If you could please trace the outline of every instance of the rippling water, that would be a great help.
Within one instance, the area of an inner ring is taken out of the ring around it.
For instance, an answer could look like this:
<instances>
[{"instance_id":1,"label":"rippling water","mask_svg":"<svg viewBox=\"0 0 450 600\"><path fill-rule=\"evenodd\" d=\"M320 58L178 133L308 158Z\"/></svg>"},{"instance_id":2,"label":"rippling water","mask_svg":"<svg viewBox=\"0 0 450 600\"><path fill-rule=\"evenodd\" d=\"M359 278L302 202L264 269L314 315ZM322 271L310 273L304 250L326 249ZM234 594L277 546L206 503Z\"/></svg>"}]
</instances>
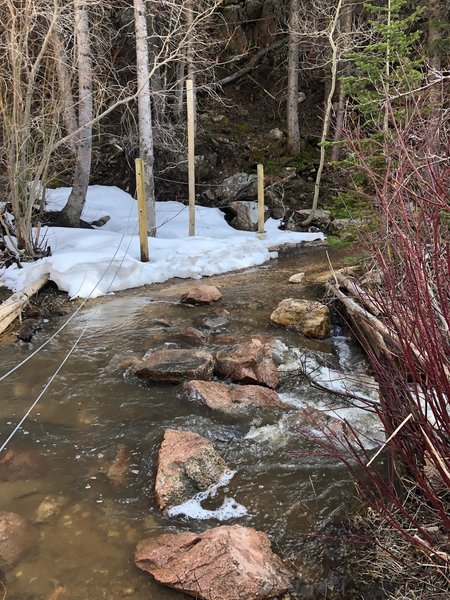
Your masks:
<instances>
[{"instance_id":1,"label":"rippling water","mask_svg":"<svg viewBox=\"0 0 450 600\"><path fill-rule=\"evenodd\" d=\"M48 465L40 478L1 482L0 510L13 511L31 519L45 496L61 498L62 512L47 523L35 524L39 534L38 546L5 575L9 598L47 600L58 585L67 589L58 598L108 599L125 598L161 600L182 598L183 594L163 588L133 566L134 547L139 539L166 531L201 530L218 524L216 520L195 521L183 516L166 517L157 509L153 495L156 454L166 426L195 431L209 438L236 474L228 485L202 506L213 511L229 496L246 508L246 514L232 521L267 531L277 552L288 558L297 554L317 523L340 518L350 508L355 491L345 470L333 461L309 453L310 445L289 426L289 414L258 415L247 418L225 416L190 403L180 396L180 385L145 385L124 374L119 362L131 354L140 356L152 347L171 342L188 345L177 333L186 326L201 327L204 319L215 314L216 307L189 307L178 303L181 292L193 282L180 282L169 285L124 292L87 305L61 334L23 368L1 383L0 414L0 439L4 439L39 393L82 330L86 328L83 338L62 371L9 447L13 449L27 449L45 457ZM288 277L295 272L319 270L325 261L324 252L309 254L283 259L244 273L224 275L207 281L220 286L225 297L220 304L230 312L230 323L221 331L235 335L258 334L277 336L290 345L327 354L335 365L354 370L364 364L358 350L337 329L335 339L309 342L301 336L269 325L269 314L281 299L291 296L315 297L316 288L288 285ZM63 322L56 320L35 336L33 343L0 347L1 372L5 372L45 340ZM133 462L126 486L116 488L104 474L116 454L119 443L128 446ZM292 380L281 391L301 404L336 403L335 398Z\"/></svg>"}]
</instances>

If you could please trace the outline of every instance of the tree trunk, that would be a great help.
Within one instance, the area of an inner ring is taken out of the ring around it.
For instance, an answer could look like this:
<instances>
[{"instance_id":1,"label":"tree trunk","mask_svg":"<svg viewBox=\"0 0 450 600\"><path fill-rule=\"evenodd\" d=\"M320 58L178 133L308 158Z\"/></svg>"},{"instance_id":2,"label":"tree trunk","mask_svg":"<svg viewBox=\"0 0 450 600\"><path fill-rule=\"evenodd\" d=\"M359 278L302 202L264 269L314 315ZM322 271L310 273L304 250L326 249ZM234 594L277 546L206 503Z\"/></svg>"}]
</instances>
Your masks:
<instances>
[{"instance_id":1,"label":"tree trunk","mask_svg":"<svg viewBox=\"0 0 450 600\"><path fill-rule=\"evenodd\" d=\"M153 170L154 166L153 136L151 106L151 99L149 77L149 57L147 37L147 20L145 4L144 0L133 0L134 6L136 41L136 60L137 70L138 104L139 148L141 157L144 161L145 169L145 180L147 211L147 220L148 234L154 237L156 233L154 182Z\"/></svg>"},{"instance_id":2,"label":"tree trunk","mask_svg":"<svg viewBox=\"0 0 450 600\"><path fill-rule=\"evenodd\" d=\"M84 207L90 177L92 153L92 122L93 118L92 69L92 59L91 54L88 10L84 0L74 0L75 20L75 30L77 45L77 51L79 98L78 127L84 127L77 138L78 146L72 190L67 203L61 213L61 220L64 225L77 228L80 224L81 215Z\"/></svg>"},{"instance_id":3,"label":"tree trunk","mask_svg":"<svg viewBox=\"0 0 450 600\"><path fill-rule=\"evenodd\" d=\"M326 150L325 143L327 140L332 111L332 102L335 91L337 75L339 53L340 49L338 43L334 38L335 33L341 13L343 0L339 0L336 7L334 16L327 34L328 41L331 47L332 51L330 82L329 90L326 101L325 112L323 122L320 149L320 159L315 181L314 192L311 211L309 217L301 224L306 227L313 221L318 205L322 174L324 168L326 155Z\"/></svg>"},{"instance_id":4,"label":"tree trunk","mask_svg":"<svg viewBox=\"0 0 450 600\"><path fill-rule=\"evenodd\" d=\"M338 161L340 157L340 143L342 139L346 108L346 103L347 97L342 80L339 83L338 106L337 104L334 138L335 143L332 149L331 158L332 161ZM354 0L348 0L342 9L341 26L341 33L343 37L342 53L344 55L349 46L349 40L352 29L354 6ZM348 67L344 66L341 73L341 78L348 73Z\"/></svg>"},{"instance_id":5,"label":"tree trunk","mask_svg":"<svg viewBox=\"0 0 450 600\"><path fill-rule=\"evenodd\" d=\"M441 62L438 45L442 38L441 30L439 26L441 22L441 0L427 0L428 42L428 59L430 71L429 74L429 80L434 82L441 70ZM442 89L442 85L436 84L430 87L428 96L429 100L429 104L435 119L435 130L439 125L439 117L442 107L443 102ZM430 135L433 150L438 154L439 150L437 143L432 139L435 136Z\"/></svg>"},{"instance_id":6,"label":"tree trunk","mask_svg":"<svg viewBox=\"0 0 450 600\"><path fill-rule=\"evenodd\" d=\"M78 122L75 109L75 104L73 96L70 73L65 60L65 50L63 41L58 31L54 30L52 37L52 43L55 54L55 63L58 81L59 90L63 106L63 116L65 129L67 134L72 134L78 129ZM77 150L76 135L68 143L73 154L77 155Z\"/></svg>"},{"instance_id":7,"label":"tree trunk","mask_svg":"<svg viewBox=\"0 0 450 600\"><path fill-rule=\"evenodd\" d=\"M195 75L194 56L193 33L194 23L193 0L186 0L186 20L188 32L186 56L187 64L187 78L192 80L193 84L194 108L194 131L196 130L197 114L197 107L196 90Z\"/></svg>"},{"instance_id":8,"label":"tree trunk","mask_svg":"<svg viewBox=\"0 0 450 600\"><path fill-rule=\"evenodd\" d=\"M289 27L288 58L287 120L288 139L287 144L290 155L298 155L300 151L300 135L298 113L298 78L299 56L297 25L298 14L299 10L299 0L290 0Z\"/></svg>"}]
</instances>

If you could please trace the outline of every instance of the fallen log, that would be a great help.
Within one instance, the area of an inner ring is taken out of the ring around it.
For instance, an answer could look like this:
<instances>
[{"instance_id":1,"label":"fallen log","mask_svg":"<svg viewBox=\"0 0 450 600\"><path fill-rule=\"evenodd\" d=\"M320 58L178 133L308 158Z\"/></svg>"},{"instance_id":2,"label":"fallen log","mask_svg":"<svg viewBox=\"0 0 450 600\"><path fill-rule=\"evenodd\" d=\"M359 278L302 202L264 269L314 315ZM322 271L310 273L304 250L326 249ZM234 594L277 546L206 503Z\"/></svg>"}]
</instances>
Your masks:
<instances>
[{"instance_id":1,"label":"fallen log","mask_svg":"<svg viewBox=\"0 0 450 600\"><path fill-rule=\"evenodd\" d=\"M361 289L352 285L345 286L349 294L355 294L355 298L350 297L341 290L339 286L339 275L335 273L335 282L329 281L325 284L328 291L343 304L349 317L357 327L361 329L370 341L374 350L389 357L402 353L402 346L401 341L396 333L385 325L382 321L357 302L357 300L364 301L361 297ZM411 342L410 347L418 364L426 371L427 369L427 357ZM444 366L445 374L450 377L450 371Z\"/></svg>"},{"instance_id":2,"label":"fallen log","mask_svg":"<svg viewBox=\"0 0 450 600\"><path fill-rule=\"evenodd\" d=\"M16 318L20 317L23 310L31 297L36 293L48 282L49 278L48 274L42 276L37 280L27 286L23 289L13 294L4 302L0 306L0 334L2 334Z\"/></svg>"}]
</instances>

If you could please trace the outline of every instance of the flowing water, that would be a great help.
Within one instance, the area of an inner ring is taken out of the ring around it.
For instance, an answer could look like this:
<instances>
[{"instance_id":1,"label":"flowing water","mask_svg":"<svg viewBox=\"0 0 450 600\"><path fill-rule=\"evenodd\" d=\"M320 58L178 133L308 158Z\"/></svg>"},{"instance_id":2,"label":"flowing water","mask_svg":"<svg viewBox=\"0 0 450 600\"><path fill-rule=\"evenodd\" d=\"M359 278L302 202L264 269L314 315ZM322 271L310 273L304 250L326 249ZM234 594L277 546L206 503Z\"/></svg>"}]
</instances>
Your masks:
<instances>
[{"instance_id":1,"label":"flowing water","mask_svg":"<svg viewBox=\"0 0 450 600\"><path fill-rule=\"evenodd\" d=\"M181 293L193 282L177 281L163 285L131 290L88 303L61 334L25 366L1 383L0 414L0 438L2 442L42 389L78 336L84 331L81 341L9 448L30 451L44 457L45 465L39 477L22 479L16 477L0 483L0 510L12 511L33 520L38 507L46 496L59 499L61 511L43 523L35 524L39 539L32 552L6 573L8 599L116 599L176 600L184 594L161 587L132 564L136 542L143 537L186 530L200 531L218 524L216 519L201 521L182 516L167 517L158 510L153 494L157 452L165 427L193 430L209 438L236 474L229 484L203 506L212 510L227 496L246 508L246 514L229 522L253 526L268 533L276 551L289 559L302 553L305 542L321 523L338 522L351 508L355 490L346 471L332 460L315 456L310 450L310 443L289 427L289 414L255 415L248 417L229 417L190 403L180 395L180 385L147 385L125 375L121 361L129 355L141 356L149 349L169 342L190 347L178 334L187 326L202 327L204 318L215 316L218 306L192 307L178 303ZM290 274L304 270L308 277L326 268L325 250L315 249L243 272L214 277L207 281L220 286L224 297L219 304L230 312L229 321L220 332L234 335L257 334L275 336L295 347L327 354L333 364L351 370L364 368L359 350L337 328L331 340L314 341L269 324L270 311L285 297L315 297L316 286L287 284ZM67 317L57 318L28 344L0 345L1 373L6 372L46 339ZM294 379L280 389L293 404L343 405L336 398ZM125 486L114 486L105 473L116 455L119 444L129 447L133 463Z\"/></svg>"}]
</instances>

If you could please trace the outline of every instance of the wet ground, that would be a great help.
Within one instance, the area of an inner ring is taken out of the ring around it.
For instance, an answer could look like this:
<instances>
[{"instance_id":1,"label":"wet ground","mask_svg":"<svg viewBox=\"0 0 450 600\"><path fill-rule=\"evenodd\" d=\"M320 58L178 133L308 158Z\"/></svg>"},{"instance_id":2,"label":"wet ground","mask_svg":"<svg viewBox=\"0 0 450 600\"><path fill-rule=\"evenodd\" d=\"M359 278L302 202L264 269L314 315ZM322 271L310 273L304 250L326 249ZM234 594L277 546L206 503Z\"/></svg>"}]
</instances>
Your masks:
<instances>
[{"instance_id":1,"label":"wet ground","mask_svg":"<svg viewBox=\"0 0 450 600\"><path fill-rule=\"evenodd\" d=\"M313 454L310 442L284 425L286 416L227 417L190 403L180 395L180 385L147 385L124 374L123 359L131 355L141 356L150 348L169 343L190 346L178 333L186 327L204 328L204 320L229 311L229 322L217 331L234 335L259 334L278 337L292 346L325 353L335 366L362 370L363 362L359 349L336 328L334 337L324 341L313 341L270 324L269 315L281 299L288 297L317 297L329 262L323 247L278 260L256 268L206 279L221 289L224 299L214 306L192 307L178 303L181 294L193 281L172 281L161 285L131 290L88 302L64 330L24 366L0 383L0 441L4 440L41 391L78 338L71 356L9 446L45 457L38 477L0 482L0 510L13 511L33 520L43 499L48 496L59 501L59 512L38 525L38 543L4 578L9 598L34 600L122 598L129 597L138 600L176 600L185 597L181 593L161 587L133 566L134 547L139 539L167 531L200 530L217 525L217 520L197 521L182 516L170 518L158 511L153 495L156 455L165 427L193 430L209 438L237 475L206 508L213 508L229 495L248 510L246 515L233 521L267 531L277 553L325 579L335 563L345 560L327 553L311 555L308 541L328 524L338 524L355 505L355 489L346 472L336 461ZM62 315L55 318L36 334L31 343L0 344L1 374L9 370L39 346L68 318ZM331 396L312 388L300 380L293 379L280 390L300 403L342 403ZM132 466L125 485L115 486L105 474L122 443L130 450ZM304 285L288 284L289 276L302 270L306 273ZM342 266L344 256L331 256L334 266Z\"/></svg>"}]
</instances>

